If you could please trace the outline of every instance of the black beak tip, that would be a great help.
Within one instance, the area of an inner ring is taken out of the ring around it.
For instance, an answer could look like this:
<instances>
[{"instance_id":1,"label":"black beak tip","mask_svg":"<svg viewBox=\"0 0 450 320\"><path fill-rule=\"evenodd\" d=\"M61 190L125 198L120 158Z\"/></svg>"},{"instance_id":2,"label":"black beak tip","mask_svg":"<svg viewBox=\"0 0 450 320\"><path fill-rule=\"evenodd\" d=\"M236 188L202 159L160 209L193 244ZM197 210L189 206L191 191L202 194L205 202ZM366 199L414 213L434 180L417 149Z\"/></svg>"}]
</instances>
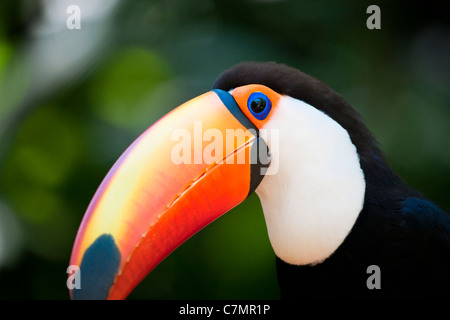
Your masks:
<instances>
[{"instance_id":1,"label":"black beak tip","mask_svg":"<svg viewBox=\"0 0 450 320\"><path fill-rule=\"evenodd\" d=\"M108 234L103 234L94 241L84 254L80 268L80 274L81 278L80 285L80 289L72 289L72 300L103 300L108 297L109 291L114 282L115 277L117 273L121 259L121 255L113 236Z\"/></svg>"}]
</instances>

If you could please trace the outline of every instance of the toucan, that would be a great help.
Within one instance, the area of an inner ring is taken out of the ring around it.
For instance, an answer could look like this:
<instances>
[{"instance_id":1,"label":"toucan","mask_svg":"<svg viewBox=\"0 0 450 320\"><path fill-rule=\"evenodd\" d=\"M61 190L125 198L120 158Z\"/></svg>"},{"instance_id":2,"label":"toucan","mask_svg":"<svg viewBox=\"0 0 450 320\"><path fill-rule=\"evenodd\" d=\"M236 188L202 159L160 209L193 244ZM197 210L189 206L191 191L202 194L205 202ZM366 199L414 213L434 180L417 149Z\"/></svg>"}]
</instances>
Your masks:
<instances>
[{"instance_id":1,"label":"toucan","mask_svg":"<svg viewBox=\"0 0 450 320\"><path fill-rule=\"evenodd\" d=\"M450 297L450 215L417 191L408 186L390 167L378 144L361 117L341 96L319 80L295 68L277 62L242 62L224 71L216 80L211 90L177 107L148 128L123 153L104 178L89 205L79 228L72 251L70 265L78 266L82 285L69 290L72 299L123 299L169 254L194 234L256 192L261 202L270 242L275 254L277 274L281 299L320 298L405 298Z\"/></svg>"}]
</instances>

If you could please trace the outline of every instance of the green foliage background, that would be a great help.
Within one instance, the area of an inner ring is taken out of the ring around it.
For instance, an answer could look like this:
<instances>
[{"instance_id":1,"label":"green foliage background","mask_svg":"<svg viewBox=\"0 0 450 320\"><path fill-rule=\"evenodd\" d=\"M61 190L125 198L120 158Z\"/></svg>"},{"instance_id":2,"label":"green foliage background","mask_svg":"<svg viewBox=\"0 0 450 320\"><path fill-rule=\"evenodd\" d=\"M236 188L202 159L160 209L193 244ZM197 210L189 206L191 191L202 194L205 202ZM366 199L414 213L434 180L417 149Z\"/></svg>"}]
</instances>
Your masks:
<instances>
[{"instance_id":1,"label":"green foliage background","mask_svg":"<svg viewBox=\"0 0 450 320\"><path fill-rule=\"evenodd\" d=\"M46 1L2 0L0 6L0 299L68 299L66 273L73 242L81 219L96 189L109 169L122 152L141 132L174 107L210 89L216 77L225 69L240 61L277 61L291 65L324 81L341 94L360 112L379 141L391 165L412 186L420 190L446 210L450 210L450 90L450 23L444 2L413 4L409 1L368 1L220 0ZM159 265L131 295L131 299L279 299L273 251L269 242L259 199L254 196L198 233ZM72 3L81 7L81 30L70 30L66 27L67 7ZM368 30L366 7L376 3L381 9L381 30Z\"/></svg>"}]
</instances>

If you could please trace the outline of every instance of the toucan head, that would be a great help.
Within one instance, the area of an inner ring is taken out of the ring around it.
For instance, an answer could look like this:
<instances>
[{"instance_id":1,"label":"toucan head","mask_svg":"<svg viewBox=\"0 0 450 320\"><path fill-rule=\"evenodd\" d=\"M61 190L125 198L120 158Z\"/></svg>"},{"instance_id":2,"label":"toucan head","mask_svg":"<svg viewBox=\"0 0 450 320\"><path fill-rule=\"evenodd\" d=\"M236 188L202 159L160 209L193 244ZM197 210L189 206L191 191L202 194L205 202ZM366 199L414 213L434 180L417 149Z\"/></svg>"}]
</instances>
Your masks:
<instances>
[{"instance_id":1,"label":"toucan head","mask_svg":"<svg viewBox=\"0 0 450 320\"><path fill-rule=\"evenodd\" d=\"M115 163L99 187L86 212L78 232L72 253L70 264L80 266L82 288L70 290L73 299L125 299L136 285L169 254L190 237L217 218L239 204L256 190L262 205L270 241L276 255L289 264L302 265L319 263L331 255L343 241L355 222L363 205L365 189L364 163L376 149L375 142L358 115L340 96L321 82L291 67L271 62L267 63L241 63L227 70L216 80L213 89L179 106L151 126L134 141Z\"/></svg>"}]
</instances>

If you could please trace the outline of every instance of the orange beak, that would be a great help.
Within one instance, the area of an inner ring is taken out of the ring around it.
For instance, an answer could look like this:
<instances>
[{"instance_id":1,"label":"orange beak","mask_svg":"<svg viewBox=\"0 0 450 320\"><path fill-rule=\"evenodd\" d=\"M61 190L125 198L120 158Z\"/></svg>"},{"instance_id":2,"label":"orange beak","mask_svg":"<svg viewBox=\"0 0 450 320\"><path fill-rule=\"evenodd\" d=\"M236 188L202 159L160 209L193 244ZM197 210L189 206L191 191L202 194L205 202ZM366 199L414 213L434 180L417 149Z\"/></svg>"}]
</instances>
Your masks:
<instances>
[{"instance_id":1,"label":"orange beak","mask_svg":"<svg viewBox=\"0 0 450 320\"><path fill-rule=\"evenodd\" d=\"M124 299L146 275L183 242L214 220L240 203L254 191L263 178L259 169L260 165L257 148L268 148L258 136L258 129L246 118L230 94L221 90L215 90L204 94L176 108L148 129L124 152L111 169L99 187L86 212L78 232L69 264L79 266L81 280L81 289L74 288L70 292L72 299Z\"/></svg>"}]
</instances>

